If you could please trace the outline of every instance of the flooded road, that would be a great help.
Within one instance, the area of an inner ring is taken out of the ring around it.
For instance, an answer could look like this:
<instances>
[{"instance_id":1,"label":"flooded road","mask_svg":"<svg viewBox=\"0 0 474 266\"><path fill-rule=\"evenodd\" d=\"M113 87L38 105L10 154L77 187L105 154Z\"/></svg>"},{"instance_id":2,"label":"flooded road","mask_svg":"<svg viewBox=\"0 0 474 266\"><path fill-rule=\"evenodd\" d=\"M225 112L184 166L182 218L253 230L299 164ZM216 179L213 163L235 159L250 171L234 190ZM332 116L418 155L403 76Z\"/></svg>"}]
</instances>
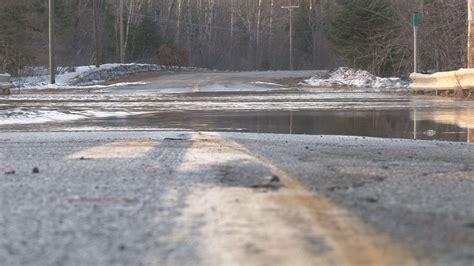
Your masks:
<instances>
[{"instance_id":1,"label":"flooded road","mask_svg":"<svg viewBox=\"0 0 474 266\"><path fill-rule=\"evenodd\" d=\"M104 127L110 129L127 127L145 130L162 129L180 129L202 131L234 132L291 134L326 135L337 135L394 138L454 141L467 142L469 133L468 129L449 124L426 119L417 121L416 133L414 129L413 112L406 110L382 110L378 111L257 111L236 111L232 112L224 111L203 111L175 113L157 113L117 118L100 118L88 120L83 120L69 123L71 127L89 129ZM58 127L52 124L51 129L57 128Z\"/></svg>"},{"instance_id":2,"label":"flooded road","mask_svg":"<svg viewBox=\"0 0 474 266\"><path fill-rule=\"evenodd\" d=\"M345 135L352 136L472 142L474 137L474 102L451 99L390 93L372 93L353 91L301 90L275 90L255 92L210 92L143 95L139 94L120 94L100 93L84 95L18 95L0 103L0 108L7 110L13 109L25 113L38 111L60 113L85 119L59 120L41 124L37 123L9 124L0 125L0 130L11 131L113 130L131 129L136 130L157 130L168 129L262 133L325 135Z\"/></svg>"}]
</instances>

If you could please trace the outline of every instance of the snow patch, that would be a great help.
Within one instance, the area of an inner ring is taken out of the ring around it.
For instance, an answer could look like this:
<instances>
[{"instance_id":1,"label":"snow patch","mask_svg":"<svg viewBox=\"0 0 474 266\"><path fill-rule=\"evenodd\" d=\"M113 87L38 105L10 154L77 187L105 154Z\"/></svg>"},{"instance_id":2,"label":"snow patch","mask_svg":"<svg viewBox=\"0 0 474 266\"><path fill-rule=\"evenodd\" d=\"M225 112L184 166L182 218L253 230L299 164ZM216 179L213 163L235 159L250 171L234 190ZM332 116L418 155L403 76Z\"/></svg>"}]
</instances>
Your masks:
<instances>
[{"instance_id":1,"label":"snow patch","mask_svg":"<svg viewBox=\"0 0 474 266\"><path fill-rule=\"evenodd\" d=\"M94 117L98 118L117 117L124 117L128 116L133 115L145 114L145 112L136 112L114 111L95 111L73 112L63 112L50 110L27 111L19 109L12 110L0 111L0 125L30 124L35 124L51 122L63 122L84 119Z\"/></svg>"},{"instance_id":2,"label":"snow patch","mask_svg":"<svg viewBox=\"0 0 474 266\"><path fill-rule=\"evenodd\" d=\"M75 89L79 88L88 89L105 88L134 85L143 85L143 83L120 83L106 86L97 84L109 81L116 80L122 77L134 74L149 72L178 72L201 71L207 71L203 69L187 67L165 66L154 64L104 64L97 68L94 66L87 66L69 67L65 68L61 67L57 69L56 84L53 85L49 84L49 77L46 69L41 67L28 67L26 73L30 76L14 78L12 80L14 87L28 89Z\"/></svg>"},{"instance_id":3,"label":"snow patch","mask_svg":"<svg viewBox=\"0 0 474 266\"><path fill-rule=\"evenodd\" d=\"M0 125L26 124L36 124L40 123L65 121L82 119L86 117L78 114L64 113L56 111L23 111L17 110L15 111L7 111L0 114Z\"/></svg>"},{"instance_id":4,"label":"snow patch","mask_svg":"<svg viewBox=\"0 0 474 266\"><path fill-rule=\"evenodd\" d=\"M409 83L398 78L383 78L373 75L366 71L343 67L341 67L325 76L315 76L300 83L302 85L316 87L342 87L365 88L383 89L402 90L408 90Z\"/></svg>"},{"instance_id":5,"label":"snow patch","mask_svg":"<svg viewBox=\"0 0 474 266\"><path fill-rule=\"evenodd\" d=\"M47 82L37 85L32 85L25 87L22 88L27 89L34 89L38 90L51 89L79 89L77 88L84 89L102 89L120 87L128 86L141 85L145 85L149 83L145 82L129 82L117 83L109 85L76 85L76 86L60 84L49 84Z\"/></svg>"}]
</instances>

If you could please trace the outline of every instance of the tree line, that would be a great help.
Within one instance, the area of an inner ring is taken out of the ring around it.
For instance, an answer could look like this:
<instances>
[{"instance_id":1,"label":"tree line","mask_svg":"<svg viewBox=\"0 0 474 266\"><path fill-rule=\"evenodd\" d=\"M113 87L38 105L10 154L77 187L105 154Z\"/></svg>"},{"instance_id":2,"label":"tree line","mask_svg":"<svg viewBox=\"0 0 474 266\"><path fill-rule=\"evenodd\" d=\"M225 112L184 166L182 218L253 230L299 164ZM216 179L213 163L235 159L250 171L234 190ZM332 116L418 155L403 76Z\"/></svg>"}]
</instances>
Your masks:
<instances>
[{"instance_id":1,"label":"tree line","mask_svg":"<svg viewBox=\"0 0 474 266\"><path fill-rule=\"evenodd\" d=\"M125 58L127 62L139 62L184 65L217 69L251 70L287 69L289 65L289 12L280 6L291 4L300 6L294 12L294 59L296 69L326 69L341 65L365 69L377 74L405 76L413 69L413 34L411 22L411 13L418 10L422 15L422 25L420 29L420 69L427 71L449 70L463 67L466 62L466 28L467 10L465 1L453 0L225 0L56 0L57 61L59 65L67 66L92 64L98 60L103 63L119 61L120 33L120 3L122 3L125 33ZM48 20L48 8L46 0L2 0L0 11L0 68L13 74L21 73L25 66L46 65L48 48L47 24Z\"/></svg>"}]
</instances>

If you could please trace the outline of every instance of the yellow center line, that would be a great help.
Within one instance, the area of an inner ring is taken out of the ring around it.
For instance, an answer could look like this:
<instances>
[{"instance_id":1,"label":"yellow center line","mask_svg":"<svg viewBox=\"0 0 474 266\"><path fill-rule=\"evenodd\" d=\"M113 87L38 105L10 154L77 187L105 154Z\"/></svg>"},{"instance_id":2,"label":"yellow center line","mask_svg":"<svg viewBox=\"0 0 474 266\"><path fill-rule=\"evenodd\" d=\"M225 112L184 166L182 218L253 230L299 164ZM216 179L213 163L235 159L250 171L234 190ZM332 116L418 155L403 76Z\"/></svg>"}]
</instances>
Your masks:
<instances>
[{"instance_id":1,"label":"yellow center line","mask_svg":"<svg viewBox=\"0 0 474 266\"><path fill-rule=\"evenodd\" d=\"M309 217L300 220L299 224L310 224L310 228L305 229L309 235L316 232L331 246L331 252L327 252L325 257L309 254L301 255L304 260L299 262L305 265L314 265L318 261L326 265L372 265L376 266L383 265L391 266L408 265L433 265L428 259L415 258L411 251L394 242L389 236L376 231L346 210L338 206L325 197L310 192L286 172L264 158L253 153L234 142L217 138L217 134L206 134L199 137L196 141L202 146L204 142L219 146L221 150L229 150L250 156L270 169L273 174L279 177L286 189L276 192L268 193L268 197L260 197L258 203L269 208L275 203L280 211L287 212L299 210ZM287 219L288 224L293 224L296 228L299 221L292 221L291 217L284 216L279 219ZM238 215L233 219L244 218ZM285 229L280 226L280 231ZM290 253L285 256L292 256ZM222 193L218 193L224 198ZM216 205L220 202L216 200ZM284 263L282 265L289 265Z\"/></svg>"},{"instance_id":2,"label":"yellow center line","mask_svg":"<svg viewBox=\"0 0 474 266\"><path fill-rule=\"evenodd\" d=\"M204 81L198 81L193 83L192 92L199 92L199 88L200 84Z\"/></svg>"},{"instance_id":3,"label":"yellow center line","mask_svg":"<svg viewBox=\"0 0 474 266\"><path fill-rule=\"evenodd\" d=\"M156 141L146 140L130 141L121 141L108 144L92 148L82 151L78 152L67 157L69 159L82 159L80 158L89 159L127 159L140 158L142 157L155 146L160 143Z\"/></svg>"}]
</instances>

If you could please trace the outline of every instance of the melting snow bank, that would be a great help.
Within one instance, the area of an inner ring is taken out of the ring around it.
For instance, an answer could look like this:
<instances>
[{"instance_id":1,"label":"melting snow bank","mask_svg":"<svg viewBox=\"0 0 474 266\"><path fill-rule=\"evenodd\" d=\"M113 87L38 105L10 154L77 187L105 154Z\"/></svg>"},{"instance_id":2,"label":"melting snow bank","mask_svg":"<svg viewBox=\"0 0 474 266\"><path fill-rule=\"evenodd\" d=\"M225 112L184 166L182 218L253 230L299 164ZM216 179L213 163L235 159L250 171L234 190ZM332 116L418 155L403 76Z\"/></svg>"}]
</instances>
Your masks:
<instances>
[{"instance_id":1,"label":"melting snow bank","mask_svg":"<svg viewBox=\"0 0 474 266\"><path fill-rule=\"evenodd\" d=\"M49 122L58 121L65 121L81 119L85 118L84 116L76 114L68 113L64 113L56 111L6 111L6 113L0 113L0 125L25 124L33 124Z\"/></svg>"},{"instance_id":2,"label":"melting snow bank","mask_svg":"<svg viewBox=\"0 0 474 266\"><path fill-rule=\"evenodd\" d=\"M341 87L364 88L370 89L370 91L408 91L409 87L409 83L398 78L382 78L371 74L366 71L342 67L323 76L319 75L306 80L299 84L304 86L319 87Z\"/></svg>"},{"instance_id":3,"label":"melting snow bank","mask_svg":"<svg viewBox=\"0 0 474 266\"><path fill-rule=\"evenodd\" d=\"M56 78L56 84L52 85L49 84L49 77L47 73L47 69L41 68L33 68L33 76L14 78L12 80L14 87L28 89L55 89L60 88L64 89L71 88L88 88L86 89L113 87L131 85L141 85L144 83L120 83L107 86L97 84L112 80L116 80L122 77L138 73L153 72L178 72L201 71L207 71L203 69L187 67L167 66L152 64L105 64L97 68L94 66L84 66L64 68L58 68L58 74Z\"/></svg>"},{"instance_id":4,"label":"melting snow bank","mask_svg":"<svg viewBox=\"0 0 474 266\"><path fill-rule=\"evenodd\" d=\"M93 117L97 118L118 117L123 117L131 115L145 114L142 112L135 112L113 111L96 111L74 112L64 112L48 110L26 111L19 109L11 111L0 111L0 125L28 124L36 124L50 122L61 122L77 120L89 118Z\"/></svg>"}]
</instances>

